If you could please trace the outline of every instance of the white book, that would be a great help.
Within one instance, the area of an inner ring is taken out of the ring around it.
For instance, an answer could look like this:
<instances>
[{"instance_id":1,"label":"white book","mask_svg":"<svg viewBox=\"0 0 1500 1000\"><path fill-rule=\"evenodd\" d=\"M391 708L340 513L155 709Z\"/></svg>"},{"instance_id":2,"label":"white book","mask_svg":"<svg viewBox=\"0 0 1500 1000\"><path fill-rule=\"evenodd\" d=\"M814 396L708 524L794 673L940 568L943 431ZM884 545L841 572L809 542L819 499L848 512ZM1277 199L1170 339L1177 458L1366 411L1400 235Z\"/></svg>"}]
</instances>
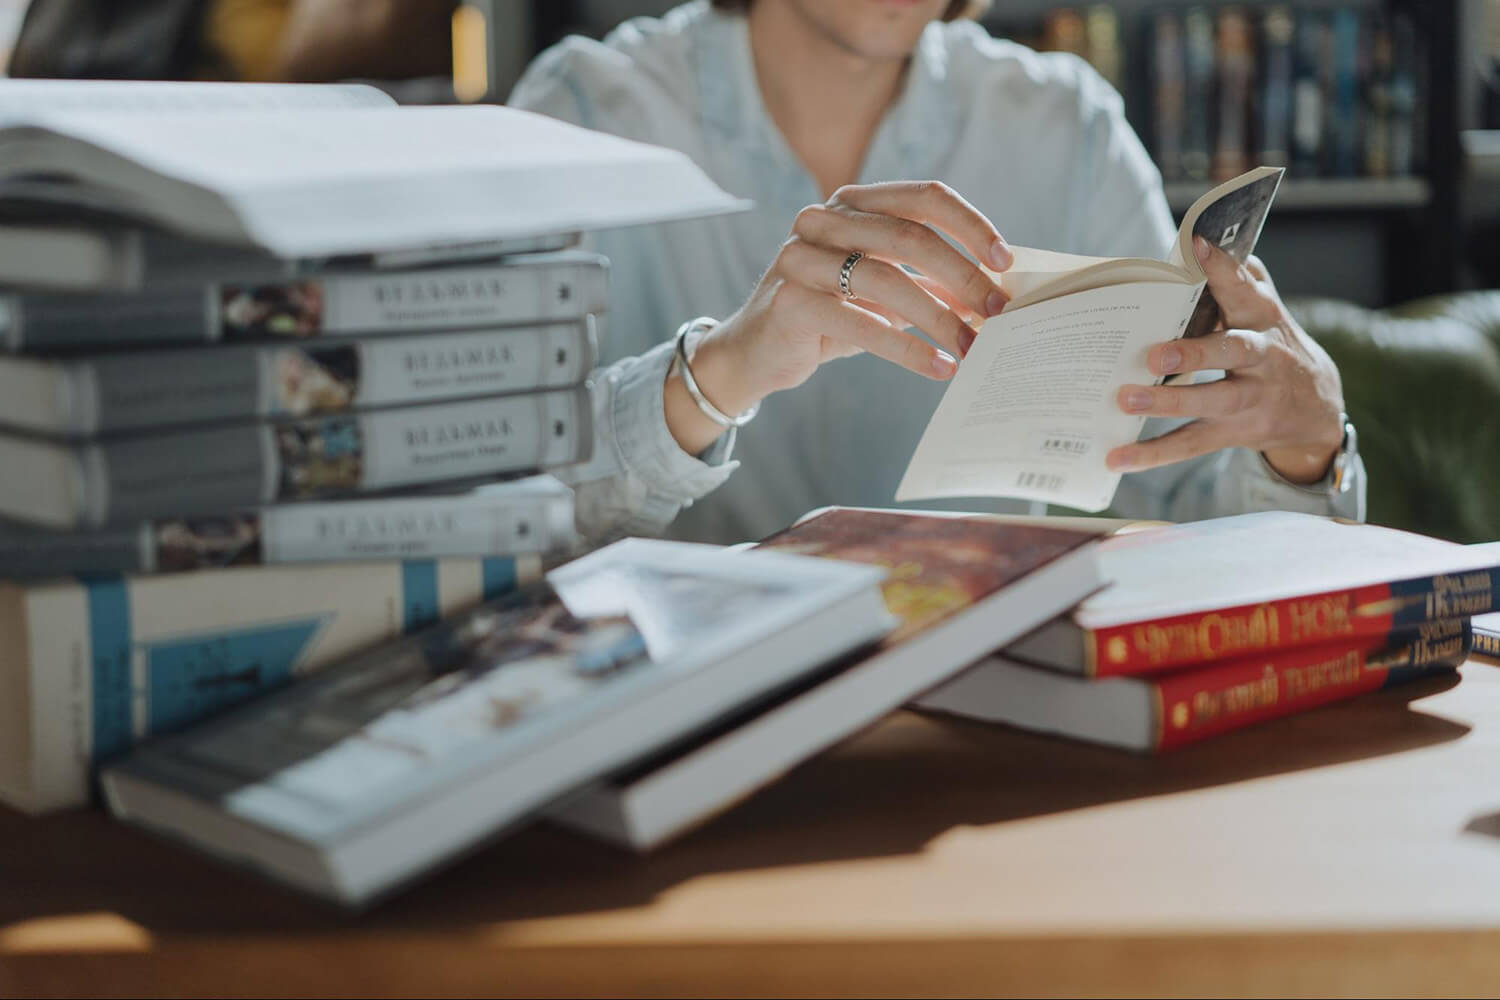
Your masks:
<instances>
[{"instance_id":1,"label":"white book","mask_svg":"<svg viewBox=\"0 0 1500 1000\"><path fill-rule=\"evenodd\" d=\"M255 868L305 890L351 905L367 902L506 829L579 785L619 770L887 632L892 624L879 594L882 570L772 552L729 552L712 547L636 539L611 546L548 574L557 598L538 592L488 605L418 636L372 651L224 718L142 750L104 773L102 784L114 815Z\"/></svg>"},{"instance_id":2,"label":"white book","mask_svg":"<svg viewBox=\"0 0 1500 1000\"><path fill-rule=\"evenodd\" d=\"M1014 267L994 276L1013 298L1004 311L984 324L926 428L896 493L896 501L951 497L996 496L1047 502L1088 511L1104 510L1112 501L1121 476L1104 464L1108 451L1138 439L1147 418L1121 411L1116 392L1124 384L1148 385L1162 381L1146 367L1147 350L1152 343L1211 333L1219 317L1192 243L1198 235L1243 262L1254 249L1284 170L1260 167L1203 195L1187 213L1168 260L1090 258L1016 247Z\"/></svg>"},{"instance_id":3,"label":"white book","mask_svg":"<svg viewBox=\"0 0 1500 1000\"><path fill-rule=\"evenodd\" d=\"M252 108L229 113L213 104L161 100L163 110L130 113L80 108L0 94L0 197L60 201L148 220L191 237L261 250L281 258L312 258L543 236L740 211L749 204L722 191L685 154L591 131L519 110L490 106L442 107L347 106Z\"/></svg>"},{"instance_id":4,"label":"white book","mask_svg":"<svg viewBox=\"0 0 1500 1000\"><path fill-rule=\"evenodd\" d=\"M1500 613L1491 613L1473 617L1473 625L1475 636L1475 652L1490 658L1500 660ZM1490 556L1496 564L1500 564L1500 542L1477 545L1472 547Z\"/></svg>"},{"instance_id":5,"label":"white book","mask_svg":"<svg viewBox=\"0 0 1500 1000\"><path fill-rule=\"evenodd\" d=\"M1103 585L1097 558L1098 540L1118 524L1087 519L977 517L837 508L812 514L792 529L763 543L772 549L892 566L885 590L887 605L903 624L870 653L853 657L767 704L756 706L695 741L675 747L633 771L582 790L550 811L552 820L637 851L654 848L728 808L804 760L860 730L1070 606Z\"/></svg>"}]
</instances>

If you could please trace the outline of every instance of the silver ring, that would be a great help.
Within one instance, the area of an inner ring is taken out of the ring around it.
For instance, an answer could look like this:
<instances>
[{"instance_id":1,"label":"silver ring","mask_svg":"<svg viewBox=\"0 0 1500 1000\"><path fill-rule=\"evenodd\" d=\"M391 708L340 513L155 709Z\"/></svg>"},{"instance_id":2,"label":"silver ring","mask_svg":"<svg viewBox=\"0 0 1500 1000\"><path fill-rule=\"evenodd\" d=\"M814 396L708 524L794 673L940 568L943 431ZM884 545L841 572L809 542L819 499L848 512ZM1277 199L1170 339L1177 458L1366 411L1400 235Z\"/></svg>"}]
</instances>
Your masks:
<instances>
[{"instance_id":1,"label":"silver ring","mask_svg":"<svg viewBox=\"0 0 1500 1000\"><path fill-rule=\"evenodd\" d=\"M839 289L846 298L854 298L855 296L851 289L850 281L853 269L864 256L861 251L853 251L844 261L841 268L839 278Z\"/></svg>"}]
</instances>

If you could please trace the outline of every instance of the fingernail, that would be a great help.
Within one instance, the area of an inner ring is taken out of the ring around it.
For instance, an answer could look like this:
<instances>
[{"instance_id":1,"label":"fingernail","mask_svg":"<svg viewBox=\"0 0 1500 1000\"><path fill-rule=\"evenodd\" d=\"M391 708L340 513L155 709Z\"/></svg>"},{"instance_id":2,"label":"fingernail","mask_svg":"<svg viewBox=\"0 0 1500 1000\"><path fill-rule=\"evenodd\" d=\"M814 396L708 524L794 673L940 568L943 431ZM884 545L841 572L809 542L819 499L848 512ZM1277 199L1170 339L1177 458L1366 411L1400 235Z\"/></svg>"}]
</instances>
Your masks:
<instances>
[{"instance_id":1,"label":"fingernail","mask_svg":"<svg viewBox=\"0 0 1500 1000\"><path fill-rule=\"evenodd\" d=\"M1008 303L1009 299L1005 293L999 290L990 292L986 301L986 308L989 316L995 316L1000 314Z\"/></svg>"},{"instance_id":2,"label":"fingernail","mask_svg":"<svg viewBox=\"0 0 1500 1000\"><path fill-rule=\"evenodd\" d=\"M932 371L941 378L951 377L957 370L957 362L952 356L942 351L938 351L934 357L931 364Z\"/></svg>"},{"instance_id":3,"label":"fingernail","mask_svg":"<svg viewBox=\"0 0 1500 1000\"><path fill-rule=\"evenodd\" d=\"M1006 270L1014 264L1014 256L1008 245L1003 238L997 238L992 244L990 251L991 264L999 270Z\"/></svg>"},{"instance_id":4,"label":"fingernail","mask_svg":"<svg viewBox=\"0 0 1500 1000\"><path fill-rule=\"evenodd\" d=\"M1211 258L1212 248L1209 242L1203 236L1196 236L1193 241L1195 252L1200 264L1207 266Z\"/></svg>"},{"instance_id":5,"label":"fingernail","mask_svg":"<svg viewBox=\"0 0 1500 1000\"><path fill-rule=\"evenodd\" d=\"M1160 356L1161 369L1163 374L1175 373L1182 364L1182 355L1180 349L1170 347L1163 350Z\"/></svg>"},{"instance_id":6,"label":"fingernail","mask_svg":"<svg viewBox=\"0 0 1500 1000\"><path fill-rule=\"evenodd\" d=\"M975 331L966 328L959 334L958 343L960 357L966 357L976 337Z\"/></svg>"},{"instance_id":7,"label":"fingernail","mask_svg":"<svg viewBox=\"0 0 1500 1000\"><path fill-rule=\"evenodd\" d=\"M1140 412L1149 408L1153 397L1149 391L1141 389L1136 389L1127 393L1126 400L1127 409L1132 412Z\"/></svg>"}]
</instances>

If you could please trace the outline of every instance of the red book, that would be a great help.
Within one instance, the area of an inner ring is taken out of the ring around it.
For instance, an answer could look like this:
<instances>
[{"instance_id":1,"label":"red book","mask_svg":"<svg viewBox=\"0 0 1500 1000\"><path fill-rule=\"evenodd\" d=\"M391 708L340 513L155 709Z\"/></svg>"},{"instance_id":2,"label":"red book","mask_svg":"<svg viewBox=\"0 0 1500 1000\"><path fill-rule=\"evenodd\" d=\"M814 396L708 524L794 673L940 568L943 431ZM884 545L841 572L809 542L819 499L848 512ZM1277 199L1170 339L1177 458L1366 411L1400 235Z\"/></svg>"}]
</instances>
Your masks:
<instances>
[{"instance_id":1,"label":"red book","mask_svg":"<svg viewBox=\"0 0 1500 1000\"><path fill-rule=\"evenodd\" d=\"M1113 584L1067 614L1006 648L1007 654L1021 661L1088 676L1130 676L1197 666L1331 642L1361 639L1389 640L1396 632L1430 622L1467 617L1499 610L1500 554L1396 530L1288 512L1267 512L1150 529L1114 537L1101 547L1104 574Z\"/></svg>"},{"instance_id":2,"label":"red book","mask_svg":"<svg viewBox=\"0 0 1500 1000\"><path fill-rule=\"evenodd\" d=\"M1474 633L1467 619L1425 624L1394 642L1378 639L1357 639L1277 652L1141 678L1083 679L1031 666L1003 656L990 657L919 701L919 707L1140 751L1168 750L1254 724L1302 712L1463 663L1473 647Z\"/></svg>"}]
</instances>

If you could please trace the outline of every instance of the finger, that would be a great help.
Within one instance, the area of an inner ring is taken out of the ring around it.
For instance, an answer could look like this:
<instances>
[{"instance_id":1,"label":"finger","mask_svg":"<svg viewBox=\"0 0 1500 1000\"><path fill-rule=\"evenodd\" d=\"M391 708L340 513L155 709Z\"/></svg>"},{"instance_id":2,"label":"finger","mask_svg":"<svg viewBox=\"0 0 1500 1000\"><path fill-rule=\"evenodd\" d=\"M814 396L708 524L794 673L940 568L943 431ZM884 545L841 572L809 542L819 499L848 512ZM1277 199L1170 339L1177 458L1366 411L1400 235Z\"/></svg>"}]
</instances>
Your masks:
<instances>
[{"instance_id":1,"label":"finger","mask_svg":"<svg viewBox=\"0 0 1500 1000\"><path fill-rule=\"evenodd\" d=\"M1251 408L1260 402L1261 388L1255 380L1223 379L1215 382L1188 386L1153 386L1125 385L1117 393L1117 403L1124 412L1148 416L1209 418L1226 417Z\"/></svg>"},{"instance_id":2,"label":"finger","mask_svg":"<svg viewBox=\"0 0 1500 1000\"><path fill-rule=\"evenodd\" d=\"M876 311L902 326L913 325L959 356L966 353L975 336L974 330L956 313L930 294L903 270L879 258L865 257L856 262L849 272L849 288L861 303L880 306ZM843 293L839 280L847 255L795 238L783 246L778 263L783 276L823 292L842 297Z\"/></svg>"},{"instance_id":3,"label":"finger","mask_svg":"<svg viewBox=\"0 0 1500 1000\"><path fill-rule=\"evenodd\" d=\"M900 217L849 210L836 210L821 206L810 206L798 213L793 233L803 240L844 254L857 249L869 256L914 267L945 286L970 309L985 316L998 315L1008 301L1008 297L985 272L924 224Z\"/></svg>"},{"instance_id":4,"label":"finger","mask_svg":"<svg viewBox=\"0 0 1500 1000\"><path fill-rule=\"evenodd\" d=\"M1014 262L1014 257L1004 238L992 223L970 203L946 185L936 181L897 181L840 188L830 200L830 204L842 204L864 212L901 217L934 226L950 235L976 259L999 271L1007 270Z\"/></svg>"},{"instance_id":5,"label":"finger","mask_svg":"<svg viewBox=\"0 0 1500 1000\"><path fill-rule=\"evenodd\" d=\"M1125 473L1144 470L1187 460L1228 447L1233 443L1231 426L1228 421L1210 419L1195 421L1160 437L1112 449L1106 456L1107 465L1114 471Z\"/></svg>"},{"instance_id":6,"label":"finger","mask_svg":"<svg viewBox=\"0 0 1500 1000\"><path fill-rule=\"evenodd\" d=\"M1147 365L1152 372L1159 375L1198 371L1243 369L1258 364L1265 359L1268 344L1264 335L1251 330L1229 330L1193 339L1181 339L1155 345L1148 350Z\"/></svg>"},{"instance_id":7,"label":"finger","mask_svg":"<svg viewBox=\"0 0 1500 1000\"><path fill-rule=\"evenodd\" d=\"M930 294L936 297L951 309L958 313L961 318L972 327L977 328L986 318L972 310L945 287L932 279L920 274L910 274L910 277L920 285Z\"/></svg>"},{"instance_id":8,"label":"finger","mask_svg":"<svg viewBox=\"0 0 1500 1000\"><path fill-rule=\"evenodd\" d=\"M1274 322L1274 315L1267 316L1268 302L1250 269L1200 236L1194 239L1195 252L1207 278L1208 284L1228 324L1232 326L1261 327Z\"/></svg>"},{"instance_id":9,"label":"finger","mask_svg":"<svg viewBox=\"0 0 1500 1000\"><path fill-rule=\"evenodd\" d=\"M922 339L883 322L862 309L811 289L802 288L794 294L804 295L805 299L797 303L804 330L853 346L929 378L943 380L950 378L958 365L953 357Z\"/></svg>"}]
</instances>

